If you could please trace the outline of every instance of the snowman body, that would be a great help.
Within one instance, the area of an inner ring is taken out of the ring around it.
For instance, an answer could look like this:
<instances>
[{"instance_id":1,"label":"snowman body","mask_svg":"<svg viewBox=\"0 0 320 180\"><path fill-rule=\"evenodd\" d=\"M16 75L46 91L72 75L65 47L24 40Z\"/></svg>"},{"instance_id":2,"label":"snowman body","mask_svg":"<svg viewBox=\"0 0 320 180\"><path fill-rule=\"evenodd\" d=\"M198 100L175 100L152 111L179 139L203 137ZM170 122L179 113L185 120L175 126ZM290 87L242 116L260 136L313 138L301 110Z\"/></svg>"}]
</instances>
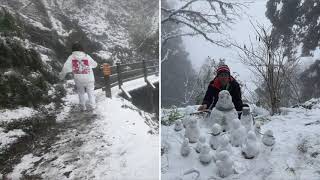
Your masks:
<instances>
[{"instance_id":1,"label":"snowman body","mask_svg":"<svg viewBox=\"0 0 320 180\"><path fill-rule=\"evenodd\" d=\"M201 147L201 151L199 157L200 162L204 164L208 164L210 163L212 159L212 155L210 153L210 147L206 144L205 144Z\"/></svg>"},{"instance_id":2,"label":"snowman body","mask_svg":"<svg viewBox=\"0 0 320 180\"><path fill-rule=\"evenodd\" d=\"M249 159L256 157L259 153L259 145L257 141L257 139L254 132L250 131L249 130L247 138L245 142L242 147L242 151L244 156Z\"/></svg>"},{"instance_id":3,"label":"snowman body","mask_svg":"<svg viewBox=\"0 0 320 180\"><path fill-rule=\"evenodd\" d=\"M234 119L232 123L233 127L231 133L230 138L232 146L238 147L242 145L244 143L246 136L246 130L241 124L240 120L238 119Z\"/></svg>"},{"instance_id":4,"label":"snowman body","mask_svg":"<svg viewBox=\"0 0 320 180\"><path fill-rule=\"evenodd\" d=\"M229 176L234 173L233 164L233 163L230 157L229 156L228 152L224 151L223 151L219 153L219 160L217 160L216 164L218 169L218 173L220 177L224 178Z\"/></svg>"},{"instance_id":5,"label":"snowman body","mask_svg":"<svg viewBox=\"0 0 320 180\"><path fill-rule=\"evenodd\" d=\"M244 127L245 127L247 132L248 132L253 129L253 120L251 115L250 114L246 115L248 114L242 114L241 118L241 122Z\"/></svg>"},{"instance_id":6,"label":"snowman body","mask_svg":"<svg viewBox=\"0 0 320 180\"><path fill-rule=\"evenodd\" d=\"M265 132L262 138L263 145L264 144L267 146L273 146L275 143L275 139L273 135L273 132L270 130L269 130Z\"/></svg>"},{"instance_id":7,"label":"snowman body","mask_svg":"<svg viewBox=\"0 0 320 180\"><path fill-rule=\"evenodd\" d=\"M205 143L205 137L204 136L200 136L200 137L195 149L197 153L200 153L201 151L201 149Z\"/></svg>"},{"instance_id":8,"label":"snowman body","mask_svg":"<svg viewBox=\"0 0 320 180\"><path fill-rule=\"evenodd\" d=\"M198 126L197 119L191 119L185 131L185 137L188 138L190 143L196 143L198 141L200 134L200 130Z\"/></svg>"},{"instance_id":9,"label":"snowman body","mask_svg":"<svg viewBox=\"0 0 320 180\"><path fill-rule=\"evenodd\" d=\"M182 144L180 152L182 156L188 156L190 154L191 150L190 145L189 147L189 142L188 138L185 138Z\"/></svg>"},{"instance_id":10,"label":"snowman body","mask_svg":"<svg viewBox=\"0 0 320 180\"><path fill-rule=\"evenodd\" d=\"M175 124L174 130L177 131L181 131L183 129L183 125L181 120L177 120L176 119Z\"/></svg>"}]
</instances>

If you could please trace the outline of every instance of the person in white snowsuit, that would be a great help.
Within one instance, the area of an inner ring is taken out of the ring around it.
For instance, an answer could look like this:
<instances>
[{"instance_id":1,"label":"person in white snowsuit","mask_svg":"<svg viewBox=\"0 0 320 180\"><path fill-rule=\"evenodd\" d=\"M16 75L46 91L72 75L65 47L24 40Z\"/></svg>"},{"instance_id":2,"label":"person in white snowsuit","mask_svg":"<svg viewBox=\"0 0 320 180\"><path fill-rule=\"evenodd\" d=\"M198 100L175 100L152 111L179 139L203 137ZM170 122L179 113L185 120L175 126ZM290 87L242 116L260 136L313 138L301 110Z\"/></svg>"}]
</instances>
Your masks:
<instances>
[{"instance_id":1,"label":"person in white snowsuit","mask_svg":"<svg viewBox=\"0 0 320 180\"><path fill-rule=\"evenodd\" d=\"M65 63L59 75L60 79L64 79L67 73L68 73L72 72L73 74L76 87L79 98L79 103L82 111L88 109L86 108L85 93L87 93L89 101L90 108L94 109L95 107L94 85L95 81L94 74L92 69L96 67L97 67L97 63L87 54L85 53L83 48L81 44L77 42L72 45L72 53L68 58Z\"/></svg>"}]
</instances>

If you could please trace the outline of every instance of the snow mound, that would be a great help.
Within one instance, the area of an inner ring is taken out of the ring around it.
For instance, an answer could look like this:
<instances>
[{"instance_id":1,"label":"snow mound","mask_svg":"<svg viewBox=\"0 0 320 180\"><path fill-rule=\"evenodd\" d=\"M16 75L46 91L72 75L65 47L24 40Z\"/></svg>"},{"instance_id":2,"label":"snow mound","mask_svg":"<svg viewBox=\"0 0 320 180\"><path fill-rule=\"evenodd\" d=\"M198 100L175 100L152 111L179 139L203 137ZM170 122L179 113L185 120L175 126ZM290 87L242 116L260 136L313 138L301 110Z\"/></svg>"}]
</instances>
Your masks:
<instances>
[{"instance_id":1,"label":"snow mound","mask_svg":"<svg viewBox=\"0 0 320 180\"><path fill-rule=\"evenodd\" d=\"M15 129L7 132L6 133L4 129L0 127L0 153L3 150L7 149L10 145L14 143L21 137L26 135L26 133L20 129Z\"/></svg>"},{"instance_id":2,"label":"snow mound","mask_svg":"<svg viewBox=\"0 0 320 180\"><path fill-rule=\"evenodd\" d=\"M8 109L0 110L0 123L7 123L18 119L31 117L37 113L37 111L31 108L27 107L22 107L17 109L11 110Z\"/></svg>"},{"instance_id":3,"label":"snow mound","mask_svg":"<svg viewBox=\"0 0 320 180\"><path fill-rule=\"evenodd\" d=\"M302 104L301 106L307 109L320 109L320 98L313 98L309 100Z\"/></svg>"}]
</instances>

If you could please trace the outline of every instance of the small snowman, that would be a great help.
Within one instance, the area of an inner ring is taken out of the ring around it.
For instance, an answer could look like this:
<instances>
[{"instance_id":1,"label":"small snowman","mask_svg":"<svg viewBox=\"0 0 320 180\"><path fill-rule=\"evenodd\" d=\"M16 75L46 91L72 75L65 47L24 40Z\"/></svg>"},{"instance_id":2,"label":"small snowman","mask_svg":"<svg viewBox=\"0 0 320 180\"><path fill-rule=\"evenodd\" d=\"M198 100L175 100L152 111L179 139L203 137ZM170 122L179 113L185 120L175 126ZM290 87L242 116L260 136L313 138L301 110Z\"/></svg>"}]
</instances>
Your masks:
<instances>
[{"instance_id":1,"label":"small snowman","mask_svg":"<svg viewBox=\"0 0 320 180\"><path fill-rule=\"evenodd\" d=\"M259 144L258 144L256 136L254 132L253 131L249 131L248 134L246 141L243 145L242 148L242 152L245 158L247 159L251 159L255 157L259 154Z\"/></svg>"},{"instance_id":2,"label":"small snowman","mask_svg":"<svg viewBox=\"0 0 320 180\"><path fill-rule=\"evenodd\" d=\"M188 138L190 143L196 143L198 141L200 134L200 130L198 126L197 119L193 118L189 123L185 131L185 137Z\"/></svg>"},{"instance_id":3,"label":"small snowman","mask_svg":"<svg viewBox=\"0 0 320 180\"><path fill-rule=\"evenodd\" d=\"M230 143L229 144L230 140L229 137L227 135L223 135L220 140L220 142L219 146L217 150L217 152L228 151L226 152L232 153L232 149Z\"/></svg>"},{"instance_id":4,"label":"small snowman","mask_svg":"<svg viewBox=\"0 0 320 180\"><path fill-rule=\"evenodd\" d=\"M267 146L273 146L275 142L275 137L274 139L273 132L271 130L267 130L264 134L262 138L263 145L264 144Z\"/></svg>"},{"instance_id":5,"label":"small snowman","mask_svg":"<svg viewBox=\"0 0 320 180\"><path fill-rule=\"evenodd\" d=\"M221 134L221 126L219 124L215 124L212 126L212 130L211 135L212 135L210 139L210 142L209 142L212 149L216 150L219 147L221 139L220 132Z\"/></svg>"},{"instance_id":6,"label":"small snowman","mask_svg":"<svg viewBox=\"0 0 320 180\"><path fill-rule=\"evenodd\" d=\"M245 139L246 135L246 130L241 124L240 120L239 119L235 119L232 121L233 129L231 132L230 138L232 146L238 147L242 145Z\"/></svg>"},{"instance_id":7,"label":"small snowman","mask_svg":"<svg viewBox=\"0 0 320 180\"><path fill-rule=\"evenodd\" d=\"M242 125L246 128L247 132L251 130L252 130L253 126L253 121L252 117L250 113L250 108L248 107L243 107L241 121Z\"/></svg>"},{"instance_id":8,"label":"small snowman","mask_svg":"<svg viewBox=\"0 0 320 180\"><path fill-rule=\"evenodd\" d=\"M216 164L218 169L218 173L220 177L224 178L229 176L234 173L233 162L229 156L228 152L226 151L221 151L223 152L219 152L219 160L217 160Z\"/></svg>"},{"instance_id":9,"label":"small snowman","mask_svg":"<svg viewBox=\"0 0 320 180\"><path fill-rule=\"evenodd\" d=\"M180 151L182 156L184 156L184 157L189 155L191 151L191 149L189 145L189 139L187 138L185 138L183 142L181 147L181 151Z\"/></svg>"},{"instance_id":10,"label":"small snowman","mask_svg":"<svg viewBox=\"0 0 320 180\"><path fill-rule=\"evenodd\" d=\"M174 130L177 131L181 131L183 129L183 125L181 120L179 119L175 121L175 125Z\"/></svg>"},{"instance_id":11,"label":"small snowman","mask_svg":"<svg viewBox=\"0 0 320 180\"><path fill-rule=\"evenodd\" d=\"M261 126L260 122L256 122L255 126L254 127L254 131L257 138L261 138Z\"/></svg>"},{"instance_id":12,"label":"small snowman","mask_svg":"<svg viewBox=\"0 0 320 180\"><path fill-rule=\"evenodd\" d=\"M200 137L195 149L197 153L200 153L201 151L202 146L204 145L206 140L204 136L200 136Z\"/></svg>"},{"instance_id":13,"label":"small snowman","mask_svg":"<svg viewBox=\"0 0 320 180\"><path fill-rule=\"evenodd\" d=\"M205 144L203 144L202 148L201 146L201 151L199 157L200 162L203 164L208 164L210 163L212 159L212 155L210 153L210 149L209 145Z\"/></svg>"}]
</instances>

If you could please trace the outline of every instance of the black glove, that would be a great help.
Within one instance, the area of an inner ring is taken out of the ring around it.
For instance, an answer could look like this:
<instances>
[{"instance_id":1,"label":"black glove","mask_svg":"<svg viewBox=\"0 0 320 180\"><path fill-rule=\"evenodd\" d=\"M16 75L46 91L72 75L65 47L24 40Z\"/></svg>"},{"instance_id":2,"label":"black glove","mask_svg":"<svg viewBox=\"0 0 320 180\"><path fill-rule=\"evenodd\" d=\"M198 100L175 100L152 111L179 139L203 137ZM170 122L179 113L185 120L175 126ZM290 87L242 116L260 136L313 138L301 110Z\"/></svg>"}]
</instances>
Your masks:
<instances>
[{"instance_id":1,"label":"black glove","mask_svg":"<svg viewBox=\"0 0 320 180\"><path fill-rule=\"evenodd\" d=\"M241 119L242 111L238 111L238 119L240 120Z\"/></svg>"}]
</instances>

